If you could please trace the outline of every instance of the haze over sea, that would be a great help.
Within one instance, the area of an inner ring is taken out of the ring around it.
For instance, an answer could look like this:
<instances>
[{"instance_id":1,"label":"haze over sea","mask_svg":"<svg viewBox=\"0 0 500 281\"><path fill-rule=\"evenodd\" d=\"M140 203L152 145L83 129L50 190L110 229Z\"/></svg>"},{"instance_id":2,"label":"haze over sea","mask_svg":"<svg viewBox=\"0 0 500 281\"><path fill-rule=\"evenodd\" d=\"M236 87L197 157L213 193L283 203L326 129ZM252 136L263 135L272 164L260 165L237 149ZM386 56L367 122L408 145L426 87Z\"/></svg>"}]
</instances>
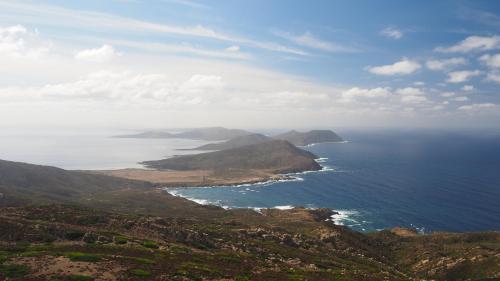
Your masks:
<instances>
[{"instance_id":1,"label":"haze over sea","mask_svg":"<svg viewBox=\"0 0 500 281\"><path fill-rule=\"evenodd\" d=\"M422 231L467 231L494 230L500 228L500 132L483 130L459 131L418 130L346 131L339 133L350 142L317 144L306 148L323 159L321 164L334 170L297 175L302 180L269 184L246 185L235 187L197 188L176 188L172 193L200 202L215 204L231 208L243 207L256 208L283 206L329 207L340 212L335 221L361 231L369 231L396 226L415 227ZM69 169L101 169L138 167L137 161L157 159L187 152L175 149L193 147L206 143L202 141L171 139L117 139L108 137L118 132L77 133L73 132L4 132L0 135L1 159L51 165Z\"/></svg>"}]
</instances>

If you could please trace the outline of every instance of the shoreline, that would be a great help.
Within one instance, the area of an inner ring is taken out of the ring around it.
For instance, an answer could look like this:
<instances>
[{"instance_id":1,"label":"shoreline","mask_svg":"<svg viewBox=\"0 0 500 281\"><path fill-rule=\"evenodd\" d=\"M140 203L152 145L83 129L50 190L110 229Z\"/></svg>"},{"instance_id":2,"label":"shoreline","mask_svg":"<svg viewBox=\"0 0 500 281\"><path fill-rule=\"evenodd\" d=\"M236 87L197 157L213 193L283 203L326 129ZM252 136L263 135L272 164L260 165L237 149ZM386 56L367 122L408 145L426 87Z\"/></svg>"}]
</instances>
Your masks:
<instances>
[{"instance_id":1,"label":"shoreline","mask_svg":"<svg viewBox=\"0 0 500 281\"><path fill-rule=\"evenodd\" d=\"M221 172L220 171L204 170L181 171L173 170L161 170L141 168L133 168L102 170L79 170L82 172L93 174L98 174L148 182L155 184L162 185L162 189L183 188L200 188L223 187L235 187L242 186L261 185L292 181L301 181L303 180L299 175L311 173L335 171L327 166L320 165L321 169L317 170L306 170L297 172L283 173L278 173L268 170L233 170ZM320 158L315 159L318 164L323 163L328 158Z\"/></svg>"}]
</instances>

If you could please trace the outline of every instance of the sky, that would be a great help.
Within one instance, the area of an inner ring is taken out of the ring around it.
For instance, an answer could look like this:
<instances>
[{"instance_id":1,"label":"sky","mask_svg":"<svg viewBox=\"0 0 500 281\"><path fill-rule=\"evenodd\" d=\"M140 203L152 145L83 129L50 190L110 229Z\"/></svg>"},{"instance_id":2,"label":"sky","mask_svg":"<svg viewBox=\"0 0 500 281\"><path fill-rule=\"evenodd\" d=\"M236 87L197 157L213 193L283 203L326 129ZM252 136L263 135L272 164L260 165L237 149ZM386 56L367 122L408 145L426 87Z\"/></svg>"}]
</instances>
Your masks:
<instances>
[{"instance_id":1,"label":"sky","mask_svg":"<svg viewBox=\"0 0 500 281\"><path fill-rule=\"evenodd\" d=\"M327 1L262 0L242 1L160 0L0 1L0 125L4 128L162 128L216 126L248 128L323 128L348 127L443 128L500 128L500 1Z\"/></svg>"}]
</instances>

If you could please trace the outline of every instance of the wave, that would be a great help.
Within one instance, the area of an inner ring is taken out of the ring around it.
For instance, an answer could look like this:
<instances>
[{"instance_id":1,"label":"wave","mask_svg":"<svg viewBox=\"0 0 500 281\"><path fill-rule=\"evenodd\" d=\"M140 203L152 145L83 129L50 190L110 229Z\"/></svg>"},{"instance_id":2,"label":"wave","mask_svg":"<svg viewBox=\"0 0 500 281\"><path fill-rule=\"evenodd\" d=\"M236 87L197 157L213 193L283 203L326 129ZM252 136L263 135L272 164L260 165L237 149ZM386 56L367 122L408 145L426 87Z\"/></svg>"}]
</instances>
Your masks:
<instances>
[{"instance_id":1,"label":"wave","mask_svg":"<svg viewBox=\"0 0 500 281\"><path fill-rule=\"evenodd\" d=\"M319 144L341 144L348 143L351 141L345 140L341 141L337 141L325 142L313 143L303 146L298 146L301 147L312 147Z\"/></svg>"}]
</instances>

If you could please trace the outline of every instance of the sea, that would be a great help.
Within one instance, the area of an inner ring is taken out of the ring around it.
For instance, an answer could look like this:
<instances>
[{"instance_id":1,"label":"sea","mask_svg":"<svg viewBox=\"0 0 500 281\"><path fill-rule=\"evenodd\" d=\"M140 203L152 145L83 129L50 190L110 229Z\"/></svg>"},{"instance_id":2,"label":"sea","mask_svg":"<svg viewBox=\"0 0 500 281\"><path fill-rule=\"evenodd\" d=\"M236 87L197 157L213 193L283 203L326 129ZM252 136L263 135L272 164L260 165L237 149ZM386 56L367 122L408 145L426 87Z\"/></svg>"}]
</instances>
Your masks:
<instances>
[{"instance_id":1,"label":"sea","mask_svg":"<svg viewBox=\"0 0 500 281\"><path fill-rule=\"evenodd\" d=\"M308 208L328 207L339 213L333 216L333 221L358 231L369 232L397 226L414 228L423 233L439 231L477 231L500 230L500 130L441 130L418 129L409 130L365 129L338 131L347 142L315 144L303 148L318 156L317 160L323 167L322 171L294 174L292 180L234 186L216 187L176 188L168 190L171 194L189 199L202 204L213 204L226 208L250 208L256 211L271 207L284 209L300 206ZM114 131L85 132L75 131L41 132L3 131L0 135L0 159L56 166L67 169L107 169L141 167L140 161L157 159L194 152L177 149L189 148L208 143L204 141L173 139L122 139L109 137L124 132Z\"/></svg>"}]
</instances>

